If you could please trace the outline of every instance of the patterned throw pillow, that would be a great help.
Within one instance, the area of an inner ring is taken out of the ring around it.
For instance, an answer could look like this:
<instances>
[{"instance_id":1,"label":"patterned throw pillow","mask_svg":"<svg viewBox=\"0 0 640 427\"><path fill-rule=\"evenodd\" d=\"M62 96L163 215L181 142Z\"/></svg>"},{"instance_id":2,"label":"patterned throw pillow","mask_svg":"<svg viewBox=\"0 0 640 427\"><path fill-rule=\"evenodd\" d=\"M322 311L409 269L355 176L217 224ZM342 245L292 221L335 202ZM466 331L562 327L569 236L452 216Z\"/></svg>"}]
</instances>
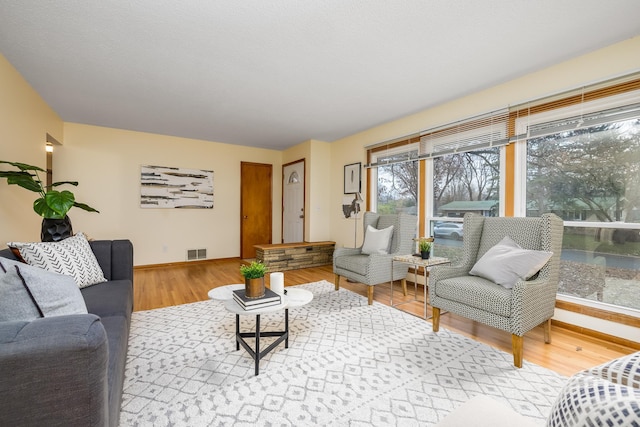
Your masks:
<instances>
[{"instance_id":1,"label":"patterned throw pillow","mask_svg":"<svg viewBox=\"0 0 640 427\"><path fill-rule=\"evenodd\" d=\"M618 358L612 361L588 370L589 373L615 383L633 387L640 390L640 351L630 355Z\"/></svg>"},{"instance_id":2,"label":"patterned throw pillow","mask_svg":"<svg viewBox=\"0 0 640 427\"><path fill-rule=\"evenodd\" d=\"M71 237L57 242L20 243L16 242L6 243L9 247L18 249L22 258L29 264L49 271L73 277L77 284L81 288L106 281L104 274L86 238L82 232Z\"/></svg>"},{"instance_id":3,"label":"patterned throw pillow","mask_svg":"<svg viewBox=\"0 0 640 427\"><path fill-rule=\"evenodd\" d=\"M615 426L640 426L640 390L627 385L617 384L592 375L587 372L582 372L573 376L565 386L553 406L547 422L547 427Z\"/></svg>"}]
</instances>

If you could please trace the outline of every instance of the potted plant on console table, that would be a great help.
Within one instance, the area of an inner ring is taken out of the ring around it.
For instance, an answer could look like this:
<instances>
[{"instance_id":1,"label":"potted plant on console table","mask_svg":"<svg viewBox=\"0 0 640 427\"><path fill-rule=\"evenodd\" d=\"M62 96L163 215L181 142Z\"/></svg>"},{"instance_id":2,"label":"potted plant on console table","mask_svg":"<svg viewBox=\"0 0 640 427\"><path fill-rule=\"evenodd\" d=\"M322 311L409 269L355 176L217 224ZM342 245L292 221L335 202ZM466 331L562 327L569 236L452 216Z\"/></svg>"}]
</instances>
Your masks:
<instances>
[{"instance_id":1,"label":"potted plant on console table","mask_svg":"<svg viewBox=\"0 0 640 427\"><path fill-rule=\"evenodd\" d=\"M43 218L41 233L41 240L45 242L58 241L71 236L73 233L71 223L67 213L73 206L91 212L100 212L95 209L83 203L76 202L74 194L67 190L59 191L52 188L65 184L77 186L79 182L71 181L66 181L53 183L49 186L44 186L37 172L47 172L39 167L17 162L4 161L0 160L0 164L7 164L19 170L0 171L0 178L6 178L8 184L14 184L31 191L38 193L39 197L34 201L33 208L35 212Z\"/></svg>"},{"instance_id":2,"label":"potted plant on console table","mask_svg":"<svg viewBox=\"0 0 640 427\"><path fill-rule=\"evenodd\" d=\"M247 265L240 265L240 271L245 279L245 296L248 298L258 298L263 297L265 293L264 276L266 272L266 266L262 263L258 261L254 261Z\"/></svg>"}]
</instances>

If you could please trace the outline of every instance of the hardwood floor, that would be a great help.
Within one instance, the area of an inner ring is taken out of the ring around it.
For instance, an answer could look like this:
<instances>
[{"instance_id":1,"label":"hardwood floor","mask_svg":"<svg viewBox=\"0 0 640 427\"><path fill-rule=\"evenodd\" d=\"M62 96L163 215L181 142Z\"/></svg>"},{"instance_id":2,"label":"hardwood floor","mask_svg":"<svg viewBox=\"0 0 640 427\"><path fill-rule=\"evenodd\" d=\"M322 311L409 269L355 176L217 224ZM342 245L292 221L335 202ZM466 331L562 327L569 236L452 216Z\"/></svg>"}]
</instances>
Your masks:
<instances>
[{"instance_id":1,"label":"hardwood floor","mask_svg":"<svg viewBox=\"0 0 640 427\"><path fill-rule=\"evenodd\" d=\"M214 287L235 283L243 283L243 279L239 272L240 259L210 260L161 266L137 267L134 272L134 311L146 310L206 300L208 291ZM524 338L524 359L568 376L581 370L636 351L636 349L616 344L568 330L552 324L551 344L544 343L542 326L538 327L526 334ZM441 326L509 353L511 353L511 334L477 323L449 313L441 316ZM332 266L327 266L285 271L285 287L322 280L333 282ZM374 300L389 305L390 295L389 284L375 286ZM423 306L421 301L402 303L398 308L415 315L422 316ZM395 284L393 298L395 304L413 298L413 284L409 284L409 296L403 297L399 284ZM349 283L343 278L340 285L366 297L367 286L356 283ZM418 286L420 300L423 287Z\"/></svg>"}]
</instances>

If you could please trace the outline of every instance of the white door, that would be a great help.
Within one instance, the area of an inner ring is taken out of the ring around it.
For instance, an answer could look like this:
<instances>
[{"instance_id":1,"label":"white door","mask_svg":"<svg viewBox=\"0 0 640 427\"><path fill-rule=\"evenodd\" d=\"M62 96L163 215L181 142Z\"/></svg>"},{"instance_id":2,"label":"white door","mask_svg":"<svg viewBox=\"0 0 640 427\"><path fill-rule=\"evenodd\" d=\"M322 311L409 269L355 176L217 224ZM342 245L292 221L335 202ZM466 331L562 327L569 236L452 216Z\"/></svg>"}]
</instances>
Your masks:
<instances>
[{"instance_id":1,"label":"white door","mask_svg":"<svg viewBox=\"0 0 640 427\"><path fill-rule=\"evenodd\" d=\"M304 241L304 220L305 216L304 207L304 195L305 181L304 176L305 170L305 161L301 160L283 167L283 243L295 243Z\"/></svg>"}]
</instances>

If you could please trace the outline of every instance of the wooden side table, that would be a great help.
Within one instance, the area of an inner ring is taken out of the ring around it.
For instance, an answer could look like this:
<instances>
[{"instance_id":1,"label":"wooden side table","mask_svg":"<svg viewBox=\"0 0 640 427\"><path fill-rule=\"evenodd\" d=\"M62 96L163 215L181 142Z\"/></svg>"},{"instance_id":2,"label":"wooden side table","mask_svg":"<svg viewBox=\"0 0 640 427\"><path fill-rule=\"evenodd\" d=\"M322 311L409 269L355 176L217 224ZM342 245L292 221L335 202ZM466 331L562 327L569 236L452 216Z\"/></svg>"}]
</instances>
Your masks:
<instances>
[{"instance_id":1,"label":"wooden side table","mask_svg":"<svg viewBox=\"0 0 640 427\"><path fill-rule=\"evenodd\" d=\"M424 319L427 320L427 304L428 272L429 268L435 265L450 264L450 259L443 257L431 257L428 259L423 259L420 257L415 256L408 254L410 255L397 255L392 258L391 265L392 271L395 262L399 262L412 265L414 269L414 299L410 301L407 301L396 304L395 307L409 302L418 301L417 296L417 287L418 267L423 267L424 281L424 293L423 297L424 307ZM390 286L391 294L390 301L390 305L393 306L393 280L390 280Z\"/></svg>"}]
</instances>

